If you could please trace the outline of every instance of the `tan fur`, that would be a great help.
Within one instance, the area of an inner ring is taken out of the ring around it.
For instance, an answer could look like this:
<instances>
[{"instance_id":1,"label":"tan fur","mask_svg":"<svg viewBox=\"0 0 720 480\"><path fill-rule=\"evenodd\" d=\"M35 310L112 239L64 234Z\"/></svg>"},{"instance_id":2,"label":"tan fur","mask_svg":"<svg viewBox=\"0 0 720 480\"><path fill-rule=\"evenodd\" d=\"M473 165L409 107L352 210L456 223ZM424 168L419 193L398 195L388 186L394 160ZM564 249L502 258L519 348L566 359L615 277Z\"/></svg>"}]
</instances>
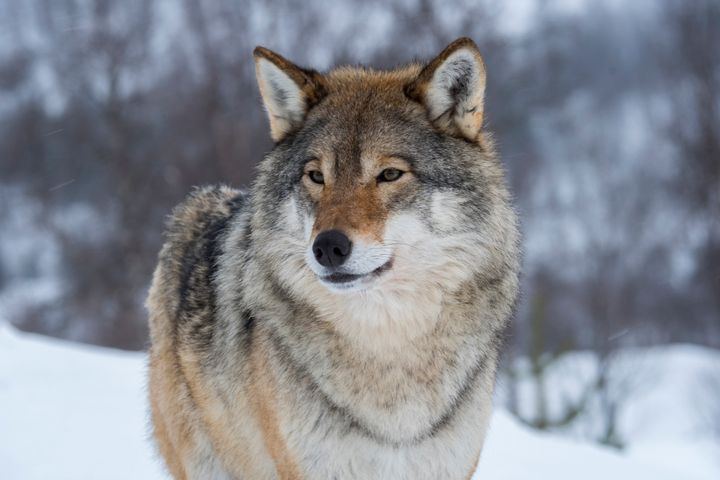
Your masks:
<instances>
[{"instance_id":1,"label":"tan fur","mask_svg":"<svg viewBox=\"0 0 720 480\"><path fill-rule=\"evenodd\" d=\"M259 420L264 443L269 453L277 467L279 480L297 480L301 478L300 471L295 458L288 448L283 434L280 429L276 400L280 394L273 384L274 379L266 357L269 352L257 349L253 351L252 359L254 377L257 378L257 383L251 386L252 390L250 394L255 412Z\"/></svg>"},{"instance_id":2,"label":"tan fur","mask_svg":"<svg viewBox=\"0 0 720 480\"><path fill-rule=\"evenodd\" d=\"M313 227L313 235L325 230L338 229L357 234L362 237L377 240L381 238L387 213L379 199L377 189L370 185L362 185L350 190L337 189L333 192L329 190L320 201L318 211L320 212Z\"/></svg>"},{"instance_id":3,"label":"tan fur","mask_svg":"<svg viewBox=\"0 0 720 480\"><path fill-rule=\"evenodd\" d=\"M480 452L479 450L476 456L475 461L472 467L469 471L467 475L466 480L471 480L474 475L478 462L479 464L480 456Z\"/></svg>"},{"instance_id":4,"label":"tan fur","mask_svg":"<svg viewBox=\"0 0 720 480\"><path fill-rule=\"evenodd\" d=\"M187 478L178 449L172 439L182 438L182 431L179 425L167 426L168 421L175 423L172 419L166 418L166 414L163 414L163 407L169 407L178 411L180 410L173 400L175 398L172 386L167 383L167 379L172 379L172 371L159 365L166 362L157 355L153 359L154 364L151 368L149 382L155 387L151 390L150 403L152 411L153 429L160 453L165 459L167 467L174 478L183 480ZM175 435L171 434L170 427L174 430Z\"/></svg>"},{"instance_id":5,"label":"tan fur","mask_svg":"<svg viewBox=\"0 0 720 480\"><path fill-rule=\"evenodd\" d=\"M488 423L502 332L509 320L517 293L519 260L517 227L501 166L481 125L485 69L472 41L456 41L426 66L415 64L391 71L341 67L325 74L300 68L261 46L255 52L259 86L277 146L261 164L258 178L249 194L225 187L198 188L172 214L148 299L151 333L149 389L154 436L171 475L177 479L280 479L405 480L470 478L476 467ZM339 229L353 241L354 268L375 272L382 265L390 265L380 273L368 273L370 287L349 293L336 292L322 283L310 249L317 234ZM394 182L380 182L377 178L386 167L406 172ZM468 75L472 82L458 84L468 91L450 92L456 75ZM308 178L311 170L321 171L325 181L319 185ZM436 108L446 108L440 117L432 115ZM460 57L459 68L446 64Z\"/></svg>"}]
</instances>

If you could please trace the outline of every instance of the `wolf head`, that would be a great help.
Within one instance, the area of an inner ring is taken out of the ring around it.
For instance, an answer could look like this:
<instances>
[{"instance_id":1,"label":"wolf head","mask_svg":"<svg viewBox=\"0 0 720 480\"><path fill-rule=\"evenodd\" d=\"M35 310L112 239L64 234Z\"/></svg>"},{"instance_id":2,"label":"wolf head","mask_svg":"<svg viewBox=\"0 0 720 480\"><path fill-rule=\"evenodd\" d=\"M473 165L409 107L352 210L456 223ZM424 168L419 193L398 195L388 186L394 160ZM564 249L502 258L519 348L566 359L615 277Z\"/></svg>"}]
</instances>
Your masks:
<instances>
[{"instance_id":1,"label":"wolf head","mask_svg":"<svg viewBox=\"0 0 720 480\"><path fill-rule=\"evenodd\" d=\"M275 147L262 162L254 191L256 206L252 224L256 245L275 282L329 316L339 308L349 317L359 310L372 321L410 315L435 319L443 300L469 282L492 281L509 274L514 277L517 270L517 240L516 223L500 165L495 156L489 135L483 130L483 106L486 77L483 60L472 39L457 39L426 65L413 64L390 72L343 66L324 74L298 67L275 53L259 46L254 53L258 81Z\"/></svg>"}]
</instances>

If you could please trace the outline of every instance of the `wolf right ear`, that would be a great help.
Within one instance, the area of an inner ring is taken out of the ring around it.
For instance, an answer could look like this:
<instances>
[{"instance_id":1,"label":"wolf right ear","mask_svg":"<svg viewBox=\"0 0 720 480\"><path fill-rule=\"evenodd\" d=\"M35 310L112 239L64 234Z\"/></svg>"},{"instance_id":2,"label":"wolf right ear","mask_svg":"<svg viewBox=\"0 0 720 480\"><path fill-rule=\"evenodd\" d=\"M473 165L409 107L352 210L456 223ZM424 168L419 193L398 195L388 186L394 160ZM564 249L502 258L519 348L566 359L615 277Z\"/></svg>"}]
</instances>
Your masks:
<instances>
[{"instance_id":1,"label":"wolf right ear","mask_svg":"<svg viewBox=\"0 0 720 480\"><path fill-rule=\"evenodd\" d=\"M476 44L469 38L464 37L455 41L448 46L422 70L416 79L405 88L405 92L408 97L423 104L432 123L439 129L446 133L464 138L471 141L476 141L482 128L486 74L484 63Z\"/></svg>"},{"instance_id":2,"label":"wolf right ear","mask_svg":"<svg viewBox=\"0 0 720 480\"><path fill-rule=\"evenodd\" d=\"M304 121L307 111L324 97L326 92L322 76L316 71L303 69L295 65L279 55L263 47L257 46L254 51L257 80L264 105L269 117L272 140L279 143L285 136L299 128Z\"/></svg>"}]
</instances>

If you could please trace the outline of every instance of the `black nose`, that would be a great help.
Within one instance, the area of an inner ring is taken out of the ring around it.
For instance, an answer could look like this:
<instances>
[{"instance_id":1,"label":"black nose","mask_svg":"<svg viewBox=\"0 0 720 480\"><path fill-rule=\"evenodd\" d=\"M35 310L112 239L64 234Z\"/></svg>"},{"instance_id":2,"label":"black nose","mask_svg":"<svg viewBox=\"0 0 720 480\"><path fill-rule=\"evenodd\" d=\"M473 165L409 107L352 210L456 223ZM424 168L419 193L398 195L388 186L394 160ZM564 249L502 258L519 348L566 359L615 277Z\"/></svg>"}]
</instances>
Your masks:
<instances>
[{"instance_id":1,"label":"black nose","mask_svg":"<svg viewBox=\"0 0 720 480\"><path fill-rule=\"evenodd\" d=\"M312 248L316 260L322 265L326 267L336 267L342 265L349 256L352 248L352 242L345 234L338 230L329 230L321 233L317 236Z\"/></svg>"}]
</instances>

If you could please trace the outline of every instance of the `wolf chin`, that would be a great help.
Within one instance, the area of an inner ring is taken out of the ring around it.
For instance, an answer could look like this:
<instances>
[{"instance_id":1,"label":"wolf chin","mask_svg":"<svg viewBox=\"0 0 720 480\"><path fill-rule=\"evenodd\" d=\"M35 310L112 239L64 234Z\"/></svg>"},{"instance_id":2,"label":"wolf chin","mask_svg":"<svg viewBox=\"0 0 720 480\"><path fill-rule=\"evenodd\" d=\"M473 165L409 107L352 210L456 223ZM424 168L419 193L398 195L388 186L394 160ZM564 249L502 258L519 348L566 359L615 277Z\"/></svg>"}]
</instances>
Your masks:
<instances>
[{"instance_id":1,"label":"wolf chin","mask_svg":"<svg viewBox=\"0 0 720 480\"><path fill-rule=\"evenodd\" d=\"M432 61L388 71L343 66L323 74L296 66L274 52L258 46L254 54L258 82L275 146L260 164L257 179L249 193L221 186L196 189L171 215L149 296L151 339L149 386L154 436L171 474L178 479L470 479L477 465L487 429L502 336L512 314L518 287L518 233L511 199L490 137L483 127L483 106L486 76L483 60L472 39L455 40Z\"/></svg>"}]
</instances>

